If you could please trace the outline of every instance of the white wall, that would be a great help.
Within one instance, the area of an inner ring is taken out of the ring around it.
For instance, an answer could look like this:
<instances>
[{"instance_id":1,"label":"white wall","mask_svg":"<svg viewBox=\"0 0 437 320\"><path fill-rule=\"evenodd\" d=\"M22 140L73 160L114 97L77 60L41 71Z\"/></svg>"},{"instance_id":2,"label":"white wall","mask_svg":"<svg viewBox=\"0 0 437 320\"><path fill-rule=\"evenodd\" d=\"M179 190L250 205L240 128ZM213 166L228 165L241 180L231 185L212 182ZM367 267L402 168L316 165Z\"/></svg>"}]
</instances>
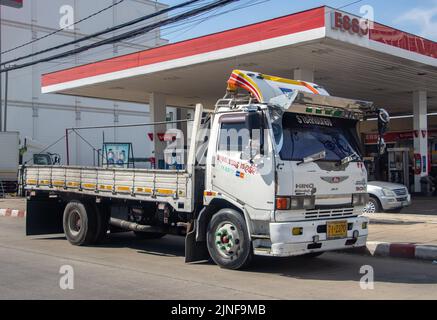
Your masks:
<instances>
[{"instance_id":1,"label":"white wall","mask_svg":"<svg viewBox=\"0 0 437 320\"><path fill-rule=\"evenodd\" d=\"M49 145L65 134L65 128L72 127L131 124L149 122L149 108L145 105L54 95L42 95L40 81L42 74L119 55L146 49L166 43L160 36L160 32L157 30L148 35L114 45L101 47L78 55L12 72L9 74L8 109L8 131L19 131L21 140L28 137L45 145ZM36 1L25 1L22 9L2 7L2 52L33 39L41 37L59 28L61 6L70 5L74 8L75 22L113 3L113 0L90 1L86 0L40 0ZM90 34L164 8L162 4L146 0L127 0L118 6L80 24L73 30L64 31L40 41L2 56L3 61L34 52ZM105 130L106 141L133 142L136 157L150 157L152 146L143 129L123 129L117 130L109 129ZM93 165L93 150L87 144L71 134L70 149L71 164L86 165ZM97 148L102 148L102 130L80 131L84 138ZM66 159L65 141L62 141L48 151L61 154L62 160ZM111 35L107 35L95 40L98 41ZM25 161L32 155L24 155Z\"/></svg>"}]
</instances>

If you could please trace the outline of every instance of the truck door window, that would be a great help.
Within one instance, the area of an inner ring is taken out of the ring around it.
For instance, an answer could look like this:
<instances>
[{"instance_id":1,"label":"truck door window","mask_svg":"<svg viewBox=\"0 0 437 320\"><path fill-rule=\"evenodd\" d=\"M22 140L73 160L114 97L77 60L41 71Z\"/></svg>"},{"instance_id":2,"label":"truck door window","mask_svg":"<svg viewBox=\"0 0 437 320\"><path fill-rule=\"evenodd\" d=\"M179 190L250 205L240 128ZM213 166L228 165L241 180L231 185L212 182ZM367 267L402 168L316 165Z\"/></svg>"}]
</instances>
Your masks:
<instances>
[{"instance_id":1,"label":"truck door window","mask_svg":"<svg viewBox=\"0 0 437 320\"><path fill-rule=\"evenodd\" d=\"M244 147L248 145L249 141L249 137L245 121L239 122L221 122L218 151L238 152L242 152Z\"/></svg>"}]
</instances>

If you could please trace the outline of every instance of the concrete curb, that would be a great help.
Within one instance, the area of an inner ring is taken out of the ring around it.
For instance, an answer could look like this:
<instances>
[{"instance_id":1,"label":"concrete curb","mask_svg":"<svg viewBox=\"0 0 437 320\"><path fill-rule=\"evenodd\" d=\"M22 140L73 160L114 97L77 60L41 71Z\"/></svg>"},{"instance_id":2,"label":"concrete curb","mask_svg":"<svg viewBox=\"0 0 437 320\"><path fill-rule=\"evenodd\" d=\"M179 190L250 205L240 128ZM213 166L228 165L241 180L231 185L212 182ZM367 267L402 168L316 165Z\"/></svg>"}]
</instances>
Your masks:
<instances>
[{"instance_id":1,"label":"concrete curb","mask_svg":"<svg viewBox=\"0 0 437 320\"><path fill-rule=\"evenodd\" d=\"M413 259L426 260L437 261L437 246L427 245L420 245L409 243L395 243L372 241L367 241L367 247L359 248L352 251L356 253L366 254L372 256L390 257L399 258Z\"/></svg>"},{"instance_id":2,"label":"concrete curb","mask_svg":"<svg viewBox=\"0 0 437 320\"><path fill-rule=\"evenodd\" d=\"M0 217L7 217L22 218L26 217L26 211L22 210L8 209L0 209Z\"/></svg>"}]
</instances>

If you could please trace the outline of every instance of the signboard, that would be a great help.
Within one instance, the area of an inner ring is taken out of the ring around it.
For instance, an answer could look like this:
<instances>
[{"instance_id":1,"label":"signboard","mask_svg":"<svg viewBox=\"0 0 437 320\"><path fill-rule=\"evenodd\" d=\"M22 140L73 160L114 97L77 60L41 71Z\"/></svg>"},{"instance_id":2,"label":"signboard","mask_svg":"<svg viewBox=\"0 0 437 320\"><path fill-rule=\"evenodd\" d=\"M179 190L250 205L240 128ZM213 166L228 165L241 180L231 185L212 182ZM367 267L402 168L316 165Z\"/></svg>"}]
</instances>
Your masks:
<instances>
[{"instance_id":1,"label":"signboard","mask_svg":"<svg viewBox=\"0 0 437 320\"><path fill-rule=\"evenodd\" d=\"M23 6L23 0L0 0L0 5L8 6L16 8L22 8Z\"/></svg>"},{"instance_id":2,"label":"signboard","mask_svg":"<svg viewBox=\"0 0 437 320\"><path fill-rule=\"evenodd\" d=\"M160 142L172 142L176 140L177 138L176 134L166 133L158 133L157 135Z\"/></svg>"},{"instance_id":3,"label":"signboard","mask_svg":"<svg viewBox=\"0 0 437 320\"><path fill-rule=\"evenodd\" d=\"M414 131L393 132L389 132L384 135L384 139L386 143L395 143L398 141L405 141L412 140L420 135L418 130L412 130ZM378 134L366 134L364 137L364 144L368 145L373 144L377 144L378 140ZM437 130L421 130L422 137L425 138L427 134L431 138L437 137Z\"/></svg>"},{"instance_id":4,"label":"signboard","mask_svg":"<svg viewBox=\"0 0 437 320\"><path fill-rule=\"evenodd\" d=\"M133 159L133 149L131 143L104 143L103 148L103 165L107 167L128 168L130 164L130 160Z\"/></svg>"},{"instance_id":5,"label":"signboard","mask_svg":"<svg viewBox=\"0 0 437 320\"><path fill-rule=\"evenodd\" d=\"M341 13L336 11L337 12L332 12L332 24L331 22L332 29L339 30L353 34L355 34L361 37L369 35L369 29L367 20L361 19L354 17L350 17L349 15Z\"/></svg>"},{"instance_id":6,"label":"signboard","mask_svg":"<svg viewBox=\"0 0 437 320\"><path fill-rule=\"evenodd\" d=\"M410 140L414 139L414 131L408 131L404 132L391 132L387 133L384 135L384 139L386 143L394 143L398 141L404 140ZM366 134L365 136L364 143L367 144L377 144L378 140L378 134L374 133L376 134Z\"/></svg>"}]
</instances>

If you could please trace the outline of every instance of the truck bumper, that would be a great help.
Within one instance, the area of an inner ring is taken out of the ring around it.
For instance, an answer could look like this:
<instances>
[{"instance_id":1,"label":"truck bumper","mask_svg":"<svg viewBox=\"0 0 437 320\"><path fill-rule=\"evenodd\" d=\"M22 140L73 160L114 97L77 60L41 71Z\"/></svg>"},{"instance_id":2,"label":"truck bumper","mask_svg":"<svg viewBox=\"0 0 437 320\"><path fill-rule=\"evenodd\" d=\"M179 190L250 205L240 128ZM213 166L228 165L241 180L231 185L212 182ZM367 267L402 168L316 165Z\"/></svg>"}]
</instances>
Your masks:
<instances>
[{"instance_id":1,"label":"truck bumper","mask_svg":"<svg viewBox=\"0 0 437 320\"><path fill-rule=\"evenodd\" d=\"M303 255L307 253L316 252L320 252L345 249L365 246L368 234L368 224L369 220L366 216L346 219L338 219L338 221L347 221L348 227L347 238L337 239L327 239L326 230L326 225L327 221L306 221L275 223L270 223L270 239L271 243L269 247L258 247L254 244L254 253L257 255L278 256L282 257ZM293 236L292 232L293 228L302 228L302 235ZM354 231L358 231L358 237L354 238Z\"/></svg>"}]
</instances>

